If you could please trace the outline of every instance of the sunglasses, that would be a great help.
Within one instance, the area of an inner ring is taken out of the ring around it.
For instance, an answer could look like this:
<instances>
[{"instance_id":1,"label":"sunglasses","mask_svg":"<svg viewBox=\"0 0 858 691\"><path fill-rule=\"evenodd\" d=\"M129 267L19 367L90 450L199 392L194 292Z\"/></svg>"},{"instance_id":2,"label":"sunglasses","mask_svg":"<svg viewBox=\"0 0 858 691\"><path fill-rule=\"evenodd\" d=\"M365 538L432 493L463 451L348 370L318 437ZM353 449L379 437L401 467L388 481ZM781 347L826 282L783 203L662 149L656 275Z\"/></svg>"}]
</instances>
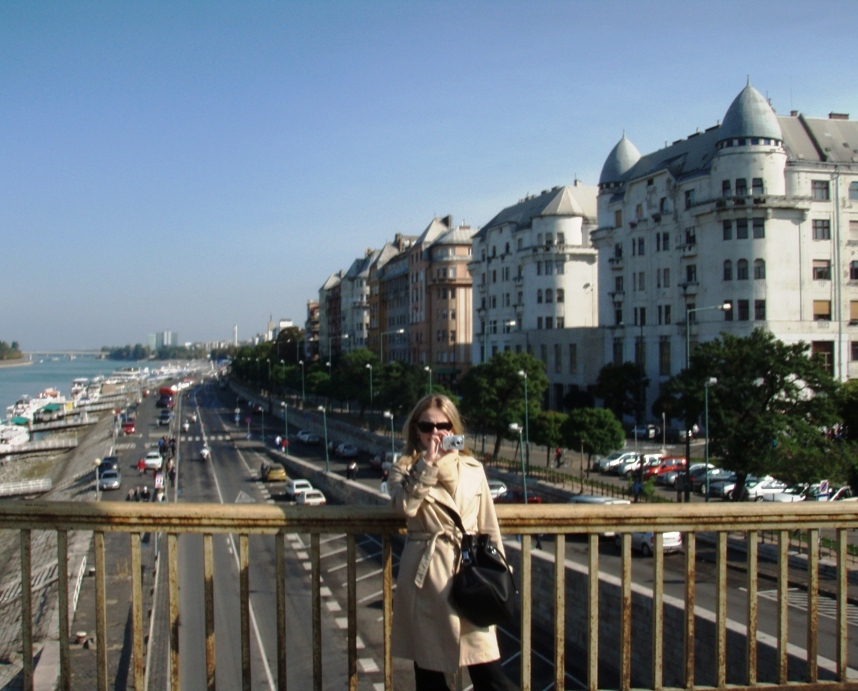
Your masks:
<instances>
[{"instance_id":1,"label":"sunglasses","mask_svg":"<svg viewBox=\"0 0 858 691\"><path fill-rule=\"evenodd\" d=\"M435 423L428 421L417 421L417 427L420 432L426 434L430 434L435 430L450 431L454 428L452 422L445 422Z\"/></svg>"}]
</instances>

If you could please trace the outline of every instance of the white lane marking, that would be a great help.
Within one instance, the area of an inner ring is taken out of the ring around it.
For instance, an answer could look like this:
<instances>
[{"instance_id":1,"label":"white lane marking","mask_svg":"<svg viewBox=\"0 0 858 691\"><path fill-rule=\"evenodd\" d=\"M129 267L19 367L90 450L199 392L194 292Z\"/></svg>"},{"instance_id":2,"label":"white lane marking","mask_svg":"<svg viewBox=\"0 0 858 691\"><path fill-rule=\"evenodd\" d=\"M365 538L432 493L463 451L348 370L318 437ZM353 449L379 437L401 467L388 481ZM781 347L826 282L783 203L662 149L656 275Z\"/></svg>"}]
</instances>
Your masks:
<instances>
[{"instance_id":1,"label":"white lane marking","mask_svg":"<svg viewBox=\"0 0 858 691\"><path fill-rule=\"evenodd\" d=\"M367 560L373 559L381 554L381 552L377 552L379 553L367 555L356 559L355 562L357 564ZM333 567L327 570L329 574L347 567L347 563L345 563L340 565ZM398 564L398 559L394 559L394 564Z\"/></svg>"},{"instance_id":2,"label":"white lane marking","mask_svg":"<svg viewBox=\"0 0 858 691\"><path fill-rule=\"evenodd\" d=\"M332 593L329 587L325 586L327 587L320 588L320 595L323 597L332 597Z\"/></svg>"},{"instance_id":3,"label":"white lane marking","mask_svg":"<svg viewBox=\"0 0 858 691\"><path fill-rule=\"evenodd\" d=\"M330 542L342 539L342 538L346 537L346 534L339 534L335 535L332 535L327 538L320 541L320 545Z\"/></svg>"},{"instance_id":4,"label":"white lane marking","mask_svg":"<svg viewBox=\"0 0 858 691\"><path fill-rule=\"evenodd\" d=\"M326 609L330 612L341 612L342 608L336 600L329 600L325 602Z\"/></svg>"},{"instance_id":5,"label":"white lane marking","mask_svg":"<svg viewBox=\"0 0 858 691\"><path fill-rule=\"evenodd\" d=\"M357 661L361 668L364 673L371 673L380 671L379 667L373 658L361 658Z\"/></svg>"},{"instance_id":6,"label":"white lane marking","mask_svg":"<svg viewBox=\"0 0 858 691\"><path fill-rule=\"evenodd\" d=\"M339 617L335 619L335 623L339 629L344 630L348 628L348 617Z\"/></svg>"},{"instance_id":7,"label":"white lane marking","mask_svg":"<svg viewBox=\"0 0 858 691\"><path fill-rule=\"evenodd\" d=\"M347 551L347 547L342 547L325 553L320 555L321 560L322 559L339 554L343 553Z\"/></svg>"},{"instance_id":8,"label":"white lane marking","mask_svg":"<svg viewBox=\"0 0 858 691\"><path fill-rule=\"evenodd\" d=\"M303 551L296 551L296 555L299 559L303 560L307 560L309 559L309 555L307 552Z\"/></svg>"}]
</instances>

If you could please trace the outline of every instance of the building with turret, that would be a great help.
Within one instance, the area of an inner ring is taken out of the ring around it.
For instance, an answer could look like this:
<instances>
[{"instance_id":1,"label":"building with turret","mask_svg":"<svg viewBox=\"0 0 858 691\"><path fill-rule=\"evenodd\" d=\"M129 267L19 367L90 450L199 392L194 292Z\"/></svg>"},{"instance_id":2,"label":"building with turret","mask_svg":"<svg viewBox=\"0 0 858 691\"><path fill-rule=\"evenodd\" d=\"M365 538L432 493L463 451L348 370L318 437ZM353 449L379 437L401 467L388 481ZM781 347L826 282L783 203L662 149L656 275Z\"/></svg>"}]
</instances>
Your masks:
<instances>
[{"instance_id":1,"label":"building with turret","mask_svg":"<svg viewBox=\"0 0 858 691\"><path fill-rule=\"evenodd\" d=\"M748 83L728 108L721 123L642 156L625 134L606 159L599 180L598 227L591 236L599 254L599 323L605 333L604 361L643 363L651 381L647 404L651 405L663 382L686 366L688 350L725 332L744 337L755 328L764 328L786 343L807 342L840 381L858 375L858 123L834 112L826 119L808 118L796 112L779 116L760 93Z\"/></svg>"}]
</instances>

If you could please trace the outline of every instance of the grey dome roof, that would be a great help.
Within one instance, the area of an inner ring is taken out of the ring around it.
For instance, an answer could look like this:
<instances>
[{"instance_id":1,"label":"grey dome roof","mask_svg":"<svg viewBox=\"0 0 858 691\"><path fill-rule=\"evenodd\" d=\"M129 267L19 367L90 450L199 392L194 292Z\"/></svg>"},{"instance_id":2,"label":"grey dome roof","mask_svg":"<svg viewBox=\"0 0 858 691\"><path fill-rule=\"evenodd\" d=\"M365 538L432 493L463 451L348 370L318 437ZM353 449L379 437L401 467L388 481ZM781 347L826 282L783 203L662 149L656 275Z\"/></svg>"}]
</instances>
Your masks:
<instances>
[{"instance_id":1,"label":"grey dome roof","mask_svg":"<svg viewBox=\"0 0 858 691\"><path fill-rule=\"evenodd\" d=\"M758 137L782 140L783 136L776 114L762 94L748 84L733 101L726 114L718 133L718 141L743 137Z\"/></svg>"},{"instance_id":2,"label":"grey dome roof","mask_svg":"<svg viewBox=\"0 0 858 691\"><path fill-rule=\"evenodd\" d=\"M641 157L640 153L634 145L623 134L622 138L612 150L604 163L599 180L600 185L608 183L621 181L626 173L636 164Z\"/></svg>"}]
</instances>

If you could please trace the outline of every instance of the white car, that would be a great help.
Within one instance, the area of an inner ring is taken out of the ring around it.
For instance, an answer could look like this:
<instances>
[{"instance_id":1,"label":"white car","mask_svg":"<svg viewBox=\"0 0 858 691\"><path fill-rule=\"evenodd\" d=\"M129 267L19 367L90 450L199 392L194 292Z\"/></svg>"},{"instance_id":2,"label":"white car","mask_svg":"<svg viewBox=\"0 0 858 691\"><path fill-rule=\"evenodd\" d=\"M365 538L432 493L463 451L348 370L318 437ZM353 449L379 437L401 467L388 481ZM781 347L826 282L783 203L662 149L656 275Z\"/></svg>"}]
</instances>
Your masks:
<instances>
[{"instance_id":1,"label":"white car","mask_svg":"<svg viewBox=\"0 0 858 691\"><path fill-rule=\"evenodd\" d=\"M637 453L632 451L633 452L615 452L604 458L600 459L598 466L599 473L608 473L613 468L619 464L637 457Z\"/></svg>"},{"instance_id":2,"label":"white car","mask_svg":"<svg viewBox=\"0 0 858 691\"><path fill-rule=\"evenodd\" d=\"M631 533L631 550L640 552L642 556L647 557L653 554L655 547L655 533L650 531L648 532L639 532ZM663 533L663 553L667 553L680 551L682 547L682 532L674 531ZM621 547L622 536L618 533L615 537L615 542L618 548Z\"/></svg>"},{"instance_id":3,"label":"white car","mask_svg":"<svg viewBox=\"0 0 858 691\"><path fill-rule=\"evenodd\" d=\"M287 482L284 492L287 498L296 499L304 492L309 491L313 491L314 489L311 483L308 480L294 479Z\"/></svg>"},{"instance_id":4,"label":"white car","mask_svg":"<svg viewBox=\"0 0 858 691\"><path fill-rule=\"evenodd\" d=\"M488 480L488 484L490 492L491 498L494 500L500 496L507 492L508 488L505 483L499 480Z\"/></svg>"},{"instance_id":5,"label":"white car","mask_svg":"<svg viewBox=\"0 0 858 691\"><path fill-rule=\"evenodd\" d=\"M758 481L745 484L743 495L750 501L763 501L767 495L772 495L782 493L788 488L788 484L770 477L766 477Z\"/></svg>"},{"instance_id":6,"label":"white car","mask_svg":"<svg viewBox=\"0 0 858 691\"><path fill-rule=\"evenodd\" d=\"M326 504L326 499L323 493L318 490L312 489L301 492L297 497L297 504L302 505L314 505L314 506Z\"/></svg>"},{"instance_id":7,"label":"white car","mask_svg":"<svg viewBox=\"0 0 858 691\"><path fill-rule=\"evenodd\" d=\"M297 433L296 438L301 442L307 444L317 444L321 442L319 436L307 430L302 430Z\"/></svg>"},{"instance_id":8,"label":"white car","mask_svg":"<svg viewBox=\"0 0 858 691\"><path fill-rule=\"evenodd\" d=\"M162 469L163 463L163 459L159 451L149 451L144 458L144 466L146 470L158 470Z\"/></svg>"}]
</instances>

